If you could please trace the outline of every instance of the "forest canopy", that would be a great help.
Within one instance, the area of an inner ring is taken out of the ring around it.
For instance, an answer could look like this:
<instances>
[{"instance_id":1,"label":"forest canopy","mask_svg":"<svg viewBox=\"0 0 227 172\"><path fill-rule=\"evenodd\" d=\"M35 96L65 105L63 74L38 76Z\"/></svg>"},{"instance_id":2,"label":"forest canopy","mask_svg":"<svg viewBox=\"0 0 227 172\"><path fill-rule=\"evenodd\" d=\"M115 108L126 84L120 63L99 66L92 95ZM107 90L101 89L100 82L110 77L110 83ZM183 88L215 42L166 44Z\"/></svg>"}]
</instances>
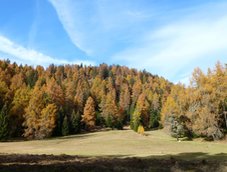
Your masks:
<instances>
[{"instance_id":1,"label":"forest canopy","mask_svg":"<svg viewBox=\"0 0 227 172\"><path fill-rule=\"evenodd\" d=\"M156 76L145 71L140 71L123 66L102 64L98 66L68 65L50 65L46 68L39 66L34 67L26 65L24 66L12 63L8 60L2 60L0 63L0 140L22 136L31 139L41 139L53 136L59 136L79 133L85 130L89 131L98 128L109 127L115 129L121 129L126 125L130 125L131 129L137 131L155 129L163 127L168 129L173 136L180 137L191 137L200 136L215 139L219 139L223 138L226 132L227 124L227 68L218 62L213 70L209 69L206 75L198 68L193 71L191 84L187 87L181 84L173 84L162 77Z\"/></svg>"}]
</instances>

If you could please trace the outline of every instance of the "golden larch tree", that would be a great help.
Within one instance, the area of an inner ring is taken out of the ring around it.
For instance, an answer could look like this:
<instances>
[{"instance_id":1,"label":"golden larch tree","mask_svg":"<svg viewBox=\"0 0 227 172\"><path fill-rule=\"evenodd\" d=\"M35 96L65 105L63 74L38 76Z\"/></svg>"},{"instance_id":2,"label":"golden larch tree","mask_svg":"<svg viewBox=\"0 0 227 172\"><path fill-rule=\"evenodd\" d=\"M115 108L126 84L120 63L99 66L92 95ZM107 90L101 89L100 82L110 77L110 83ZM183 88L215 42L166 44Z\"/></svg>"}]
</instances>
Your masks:
<instances>
[{"instance_id":1,"label":"golden larch tree","mask_svg":"<svg viewBox=\"0 0 227 172\"><path fill-rule=\"evenodd\" d=\"M82 116L82 122L84 122L86 126L87 129L92 129L95 125L95 103L92 97L89 97L86 102L84 109L84 112Z\"/></svg>"},{"instance_id":2,"label":"golden larch tree","mask_svg":"<svg viewBox=\"0 0 227 172\"><path fill-rule=\"evenodd\" d=\"M39 138L43 138L50 137L52 134L54 127L55 129L56 124L57 110L57 106L54 104L50 104L48 105L41 111L40 122L41 126L40 124L39 134Z\"/></svg>"}]
</instances>

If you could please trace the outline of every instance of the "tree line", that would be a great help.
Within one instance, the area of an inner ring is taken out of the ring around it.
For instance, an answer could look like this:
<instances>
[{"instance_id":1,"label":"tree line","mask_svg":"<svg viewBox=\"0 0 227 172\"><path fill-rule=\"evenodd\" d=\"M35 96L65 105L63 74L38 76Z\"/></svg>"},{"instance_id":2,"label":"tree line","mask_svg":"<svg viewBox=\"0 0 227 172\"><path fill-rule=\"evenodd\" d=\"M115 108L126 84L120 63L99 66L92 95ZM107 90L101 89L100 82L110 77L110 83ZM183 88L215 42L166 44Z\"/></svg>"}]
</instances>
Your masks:
<instances>
[{"instance_id":1,"label":"tree line","mask_svg":"<svg viewBox=\"0 0 227 172\"><path fill-rule=\"evenodd\" d=\"M210 70L205 75L200 69L196 69L193 74L192 81L189 87L179 84L173 84L162 77L156 76L145 71L140 71L123 66L102 64L98 66L68 65L50 65L46 68L39 66L34 67L26 65L19 65L3 59L0 63L0 140L22 136L28 139L41 139L54 136L62 136L79 133L85 130L89 131L98 128L108 127L118 129L122 129L124 125L130 125L131 129L140 132L144 130L155 129L163 127L169 128L173 136L200 136L211 137L215 139L219 139L223 137L226 131L227 119L225 112L227 108L226 105L227 90L226 65L224 68L219 62L214 70Z\"/></svg>"},{"instance_id":2,"label":"tree line","mask_svg":"<svg viewBox=\"0 0 227 172\"><path fill-rule=\"evenodd\" d=\"M51 65L46 68L39 66L34 67L26 65L24 66L12 63L8 60L2 60L0 64L0 139L24 136L29 139L40 139L48 137L66 135L79 133L82 130L92 130L96 128L109 127L111 128L122 129L124 125L129 125L136 131L140 124L146 129L157 128L160 124L160 114L162 105L170 92L171 87L171 83L161 77L155 76L145 71L139 71L122 66L115 65L109 66L105 64L98 66L68 65Z\"/></svg>"},{"instance_id":3,"label":"tree line","mask_svg":"<svg viewBox=\"0 0 227 172\"><path fill-rule=\"evenodd\" d=\"M169 128L173 136L177 136L200 137L204 137L208 139L217 140L223 138L227 132L227 65L223 66L218 62L213 70L209 68L205 74L200 68L196 68L192 74L190 85L186 88L181 84L174 85L171 87L171 91L165 102L161 111L161 120L164 126Z\"/></svg>"}]
</instances>

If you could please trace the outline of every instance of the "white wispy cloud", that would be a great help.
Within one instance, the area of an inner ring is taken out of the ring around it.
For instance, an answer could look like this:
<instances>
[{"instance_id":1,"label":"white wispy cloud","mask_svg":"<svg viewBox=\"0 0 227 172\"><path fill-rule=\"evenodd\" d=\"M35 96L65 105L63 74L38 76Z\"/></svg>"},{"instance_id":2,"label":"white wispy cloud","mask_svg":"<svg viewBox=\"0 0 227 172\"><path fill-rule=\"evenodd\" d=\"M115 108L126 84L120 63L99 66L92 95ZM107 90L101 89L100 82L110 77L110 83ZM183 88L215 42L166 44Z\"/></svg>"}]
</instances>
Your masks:
<instances>
[{"instance_id":1,"label":"white wispy cloud","mask_svg":"<svg viewBox=\"0 0 227 172\"><path fill-rule=\"evenodd\" d=\"M25 64L36 65L40 65L47 66L50 64L80 64L82 63L86 65L94 65L94 62L90 61L77 60L73 61L62 60L55 58L49 56L37 51L33 49L28 49L20 45L1 35L0 36L0 51L1 53L11 57L14 61ZM5 57L0 57L3 58Z\"/></svg>"},{"instance_id":2,"label":"white wispy cloud","mask_svg":"<svg viewBox=\"0 0 227 172\"><path fill-rule=\"evenodd\" d=\"M227 11L225 15L213 17L208 14L210 10L206 9L208 11L206 17L199 18L198 15L187 16L179 21L173 21L155 30L145 32L144 37L137 41L139 46L129 47L123 51L116 53L112 58L113 61L122 61L133 67L150 69L151 72L157 73L172 80L186 82L189 77L180 77L182 73L187 73L197 66L202 66L201 62L211 65L206 61L212 56L212 62L214 61L227 59L223 55L227 55ZM223 57L218 57L221 53Z\"/></svg>"},{"instance_id":3,"label":"white wispy cloud","mask_svg":"<svg viewBox=\"0 0 227 172\"><path fill-rule=\"evenodd\" d=\"M87 54L90 54L91 52L86 45L86 41L85 43L84 38L85 37L84 33L79 26L81 26L80 22L84 22L85 21L77 20L76 21L76 16L74 15L76 11L80 10L81 9L77 9L76 6L74 6L72 1L68 0L63 1L53 0L49 0L49 1L53 6L55 8L58 15L59 19L61 22L69 37L74 45Z\"/></svg>"},{"instance_id":4,"label":"white wispy cloud","mask_svg":"<svg viewBox=\"0 0 227 172\"><path fill-rule=\"evenodd\" d=\"M147 14L146 10L142 10L138 9L132 5L131 1L127 0L123 1L119 0L105 1L101 0L95 1L86 0L82 1L66 0L62 1L56 0L49 0L49 1L55 9L57 13L59 19L72 42L75 46L84 52L88 55L93 56L105 55L117 46L119 42L130 41L131 37L135 38L135 30L139 29L136 25L142 26L141 22L147 21L153 14Z\"/></svg>"},{"instance_id":5,"label":"white wispy cloud","mask_svg":"<svg viewBox=\"0 0 227 172\"><path fill-rule=\"evenodd\" d=\"M188 8L167 10L161 7L156 8L151 5L141 7L134 1L106 1L102 0L94 1L81 1L67 0L63 1L57 0L49 0L57 12L59 19L73 43L87 54L93 56L101 56L106 55L104 51L109 51L110 58L104 60L109 63L118 63L141 69L145 69L150 72L164 76L174 82L181 81L186 83L189 73L197 66L213 66L210 64L218 60L223 61L227 55L227 14L226 10L227 6L227 2L219 1L192 6Z\"/></svg>"}]
</instances>

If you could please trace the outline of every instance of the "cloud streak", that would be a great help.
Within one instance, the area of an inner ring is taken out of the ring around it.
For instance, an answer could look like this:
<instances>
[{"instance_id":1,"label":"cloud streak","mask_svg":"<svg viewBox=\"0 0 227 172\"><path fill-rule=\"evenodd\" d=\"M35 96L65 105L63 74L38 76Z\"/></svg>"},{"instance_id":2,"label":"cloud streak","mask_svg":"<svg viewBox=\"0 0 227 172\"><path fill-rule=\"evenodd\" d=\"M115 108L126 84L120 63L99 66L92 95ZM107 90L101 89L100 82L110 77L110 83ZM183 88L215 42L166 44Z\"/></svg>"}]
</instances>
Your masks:
<instances>
[{"instance_id":1,"label":"cloud streak","mask_svg":"<svg viewBox=\"0 0 227 172\"><path fill-rule=\"evenodd\" d=\"M153 14L147 14L146 9L138 9L138 5L133 5L130 0L121 1L117 0L111 1L105 1L101 0L95 1L86 0L82 1L67 0L63 1L53 0L49 0L49 1L55 9L57 13L59 19L72 42L76 47L80 49L88 55L93 56L105 55L109 55L115 51L120 48L118 46L131 41L131 38L135 38L135 33L142 29L143 24L142 23L148 20ZM135 27L139 25L141 26L141 28Z\"/></svg>"},{"instance_id":2,"label":"cloud streak","mask_svg":"<svg viewBox=\"0 0 227 172\"><path fill-rule=\"evenodd\" d=\"M80 24L81 23L73 18L74 11L79 10L77 9L78 8L74 9L71 1L69 0L61 1L53 0L49 0L49 1L53 6L54 7L61 22L69 37L74 45L82 51L86 53L86 54L90 54L92 52L87 48L85 48L84 36L85 36L82 31L79 30L82 28L79 28Z\"/></svg>"},{"instance_id":3,"label":"cloud streak","mask_svg":"<svg viewBox=\"0 0 227 172\"><path fill-rule=\"evenodd\" d=\"M35 50L31 49L24 48L24 47L15 43L9 39L5 37L0 35L0 52L4 54L7 54L7 56L13 56L13 60L24 64L39 65L47 66L50 64L58 64L56 65L63 64L80 64L82 63L88 65L94 65L94 63L90 61L79 61L81 60L71 62L66 60L62 60L55 58L49 56Z\"/></svg>"},{"instance_id":4,"label":"cloud streak","mask_svg":"<svg viewBox=\"0 0 227 172\"><path fill-rule=\"evenodd\" d=\"M200 14L188 16L180 20L172 21L157 29L145 32L144 37L142 37L136 47L129 47L123 51L116 53L112 58L113 61L121 61L133 67L150 69L151 72L161 75L175 82L178 81L186 82L187 78L185 77L186 73L190 73L195 66L203 66L204 63L209 66L217 60L224 60L224 57L218 57L219 55L226 56L227 54L227 13L213 17L207 14L205 17L199 17ZM206 10L211 11L209 6ZM209 62L212 57L212 60Z\"/></svg>"}]
</instances>

